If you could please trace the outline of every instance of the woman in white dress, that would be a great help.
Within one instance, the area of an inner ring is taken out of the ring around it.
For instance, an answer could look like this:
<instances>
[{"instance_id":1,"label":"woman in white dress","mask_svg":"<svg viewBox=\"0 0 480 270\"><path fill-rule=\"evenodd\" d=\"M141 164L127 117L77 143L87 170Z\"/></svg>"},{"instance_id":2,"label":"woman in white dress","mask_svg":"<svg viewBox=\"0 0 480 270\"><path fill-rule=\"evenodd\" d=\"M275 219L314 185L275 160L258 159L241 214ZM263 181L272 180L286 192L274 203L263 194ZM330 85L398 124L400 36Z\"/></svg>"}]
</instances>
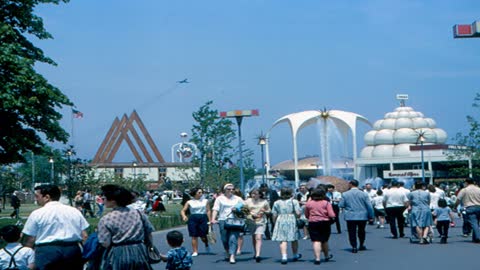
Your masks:
<instances>
[{"instance_id":1,"label":"woman in white dress","mask_svg":"<svg viewBox=\"0 0 480 270\"><path fill-rule=\"evenodd\" d=\"M189 235L192 239L192 257L198 256L198 237L205 243L206 252L210 254L210 250L206 236L207 236L209 227L208 221L209 221L211 217L211 213L208 200L203 196L203 189L199 188L193 188L190 192L191 199L186 202L180 214L185 222L189 221L188 222L188 229ZM189 217L186 215L188 209L189 211Z\"/></svg>"}]
</instances>

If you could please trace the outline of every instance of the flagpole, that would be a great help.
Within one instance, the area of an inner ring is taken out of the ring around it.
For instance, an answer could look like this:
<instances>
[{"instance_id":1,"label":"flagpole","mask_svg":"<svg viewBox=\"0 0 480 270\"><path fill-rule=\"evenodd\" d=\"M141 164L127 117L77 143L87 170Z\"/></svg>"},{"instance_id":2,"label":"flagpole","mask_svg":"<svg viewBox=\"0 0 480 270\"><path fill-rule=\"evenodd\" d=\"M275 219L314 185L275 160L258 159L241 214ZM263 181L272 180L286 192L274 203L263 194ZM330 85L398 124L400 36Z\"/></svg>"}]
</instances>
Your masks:
<instances>
[{"instance_id":1,"label":"flagpole","mask_svg":"<svg viewBox=\"0 0 480 270\"><path fill-rule=\"evenodd\" d=\"M75 144L74 143L74 115L73 108L72 106L71 115L71 129L70 140L70 144L73 148Z\"/></svg>"}]
</instances>

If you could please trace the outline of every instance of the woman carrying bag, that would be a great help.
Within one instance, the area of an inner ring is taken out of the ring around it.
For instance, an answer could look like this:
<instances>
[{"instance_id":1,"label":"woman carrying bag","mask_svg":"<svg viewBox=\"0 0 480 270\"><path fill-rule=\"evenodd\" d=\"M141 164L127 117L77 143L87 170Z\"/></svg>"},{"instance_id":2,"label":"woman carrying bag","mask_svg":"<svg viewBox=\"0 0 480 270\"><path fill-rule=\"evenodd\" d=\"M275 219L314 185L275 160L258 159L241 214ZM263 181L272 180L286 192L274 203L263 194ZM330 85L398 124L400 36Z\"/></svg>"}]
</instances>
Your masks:
<instances>
[{"instance_id":1,"label":"woman carrying bag","mask_svg":"<svg viewBox=\"0 0 480 270\"><path fill-rule=\"evenodd\" d=\"M230 183L226 183L223 188L223 194L217 197L214 204L212 211L211 224L215 224L218 223L222 242L226 253L226 260L227 258L232 265L236 263L235 257L238 245L238 239L240 232L239 230L227 230L225 227L225 221L229 218L234 217L233 210L236 205L245 203L241 198L233 194L234 185Z\"/></svg>"},{"instance_id":2,"label":"woman carrying bag","mask_svg":"<svg viewBox=\"0 0 480 270\"><path fill-rule=\"evenodd\" d=\"M131 203L134 197L129 190L119 186L110 184L102 187L102 191L105 197L105 204L107 208L112 208L112 211L102 217L99 222L98 227L98 240L101 245L106 248L106 252L103 257L101 269L116 270L125 270L129 269L144 270L151 270L147 249L144 242L152 242L152 232L154 229L147 217L139 211L126 207Z\"/></svg>"}]
</instances>

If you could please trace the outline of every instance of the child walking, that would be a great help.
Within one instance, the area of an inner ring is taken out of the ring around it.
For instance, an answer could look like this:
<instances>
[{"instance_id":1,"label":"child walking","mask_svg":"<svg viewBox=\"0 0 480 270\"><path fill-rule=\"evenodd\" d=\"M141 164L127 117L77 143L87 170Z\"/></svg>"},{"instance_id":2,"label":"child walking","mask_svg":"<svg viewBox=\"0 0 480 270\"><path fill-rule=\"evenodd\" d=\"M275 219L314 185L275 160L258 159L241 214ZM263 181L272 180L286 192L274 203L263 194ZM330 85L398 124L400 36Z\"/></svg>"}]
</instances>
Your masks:
<instances>
[{"instance_id":1,"label":"child walking","mask_svg":"<svg viewBox=\"0 0 480 270\"><path fill-rule=\"evenodd\" d=\"M168 244L173 248L169 250L166 255L161 255L162 261L166 262L166 270L190 270L192 265L192 256L188 252L185 247L182 246L184 240L183 238L183 234L176 230L168 232L166 237Z\"/></svg>"},{"instance_id":2,"label":"child walking","mask_svg":"<svg viewBox=\"0 0 480 270\"><path fill-rule=\"evenodd\" d=\"M3 240L7 242L7 244L4 248L0 250L0 269L35 269L34 260L34 251L28 247L24 247L18 242L20 238L21 232L20 228L14 225L8 225L0 228L0 235Z\"/></svg>"},{"instance_id":3,"label":"child walking","mask_svg":"<svg viewBox=\"0 0 480 270\"><path fill-rule=\"evenodd\" d=\"M434 209L433 214L436 218L436 227L439 233L441 238L440 241L441 244L445 244L447 243L448 233L449 227L451 222L453 222L454 215L450 208L449 208L445 199L439 199L438 202L438 207Z\"/></svg>"}]
</instances>

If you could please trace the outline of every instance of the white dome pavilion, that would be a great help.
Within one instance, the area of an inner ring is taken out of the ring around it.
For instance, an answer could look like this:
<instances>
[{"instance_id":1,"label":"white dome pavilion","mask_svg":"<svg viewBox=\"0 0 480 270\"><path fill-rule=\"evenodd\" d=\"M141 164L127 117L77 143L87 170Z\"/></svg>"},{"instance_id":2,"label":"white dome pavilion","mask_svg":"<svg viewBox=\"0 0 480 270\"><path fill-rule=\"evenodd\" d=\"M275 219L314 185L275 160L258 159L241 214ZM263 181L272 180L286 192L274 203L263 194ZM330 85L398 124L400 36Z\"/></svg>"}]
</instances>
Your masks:
<instances>
[{"instance_id":1,"label":"white dome pavilion","mask_svg":"<svg viewBox=\"0 0 480 270\"><path fill-rule=\"evenodd\" d=\"M436 122L430 118L425 118L421 112L416 112L410 107L403 106L396 108L394 112L385 113L384 119L379 120L374 123L373 129L365 134L364 139L366 146L360 151L360 158L378 158L401 157L410 156L410 145L414 145L418 143L419 134L423 134L425 145L444 144L447 139L447 133L443 130L436 127Z\"/></svg>"}]
</instances>

